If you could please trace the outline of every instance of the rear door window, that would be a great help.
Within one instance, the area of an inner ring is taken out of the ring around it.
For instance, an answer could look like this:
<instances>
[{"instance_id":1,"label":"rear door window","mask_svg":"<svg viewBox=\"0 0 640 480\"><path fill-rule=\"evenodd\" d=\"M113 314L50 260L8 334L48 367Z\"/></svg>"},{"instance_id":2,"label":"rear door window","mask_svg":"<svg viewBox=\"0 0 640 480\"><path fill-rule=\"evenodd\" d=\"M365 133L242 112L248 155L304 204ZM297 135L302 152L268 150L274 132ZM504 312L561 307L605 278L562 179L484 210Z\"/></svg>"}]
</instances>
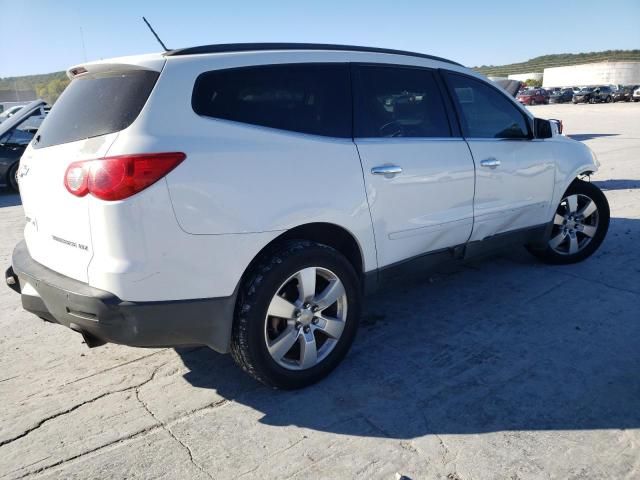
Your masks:
<instances>
[{"instance_id":1,"label":"rear door window","mask_svg":"<svg viewBox=\"0 0 640 480\"><path fill-rule=\"evenodd\" d=\"M450 72L445 75L459 114L464 136L468 138L524 139L529 138L529 126L524 114L501 92L482 81Z\"/></svg>"},{"instance_id":2,"label":"rear door window","mask_svg":"<svg viewBox=\"0 0 640 480\"><path fill-rule=\"evenodd\" d=\"M442 97L433 72L426 69L373 65L360 65L356 67L354 127L354 135L361 138L382 137L449 137L451 132Z\"/></svg>"},{"instance_id":3,"label":"rear door window","mask_svg":"<svg viewBox=\"0 0 640 480\"><path fill-rule=\"evenodd\" d=\"M192 97L192 108L198 115L291 131L325 136L350 138L352 124L349 68L347 64L336 63L332 64L288 64L246 67L211 71L201 74L196 80Z\"/></svg>"},{"instance_id":4,"label":"rear door window","mask_svg":"<svg viewBox=\"0 0 640 480\"><path fill-rule=\"evenodd\" d=\"M159 72L144 70L126 70L126 71L91 74L86 74L73 80L64 91L44 120L33 145L34 148L41 148L80 140L116 132L125 129L136 119L149 96L159 76Z\"/></svg>"}]
</instances>

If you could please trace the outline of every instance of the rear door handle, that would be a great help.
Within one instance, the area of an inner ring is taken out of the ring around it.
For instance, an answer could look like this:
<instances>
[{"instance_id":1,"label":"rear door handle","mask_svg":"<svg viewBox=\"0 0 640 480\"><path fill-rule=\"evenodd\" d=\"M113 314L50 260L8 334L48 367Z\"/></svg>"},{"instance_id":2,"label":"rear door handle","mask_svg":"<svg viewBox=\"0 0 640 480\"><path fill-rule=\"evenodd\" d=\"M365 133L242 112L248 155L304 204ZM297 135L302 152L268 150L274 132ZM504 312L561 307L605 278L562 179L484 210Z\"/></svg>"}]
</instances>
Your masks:
<instances>
[{"instance_id":1,"label":"rear door handle","mask_svg":"<svg viewBox=\"0 0 640 480\"><path fill-rule=\"evenodd\" d=\"M371 173L375 175L383 175L389 178L402 173L402 168L396 165L382 165L384 166L379 166L371 168Z\"/></svg>"},{"instance_id":2,"label":"rear door handle","mask_svg":"<svg viewBox=\"0 0 640 480\"><path fill-rule=\"evenodd\" d=\"M501 162L495 158L494 157L490 157L490 158L485 159L480 162L481 166L486 167L492 168L493 169L499 166L500 166Z\"/></svg>"}]
</instances>

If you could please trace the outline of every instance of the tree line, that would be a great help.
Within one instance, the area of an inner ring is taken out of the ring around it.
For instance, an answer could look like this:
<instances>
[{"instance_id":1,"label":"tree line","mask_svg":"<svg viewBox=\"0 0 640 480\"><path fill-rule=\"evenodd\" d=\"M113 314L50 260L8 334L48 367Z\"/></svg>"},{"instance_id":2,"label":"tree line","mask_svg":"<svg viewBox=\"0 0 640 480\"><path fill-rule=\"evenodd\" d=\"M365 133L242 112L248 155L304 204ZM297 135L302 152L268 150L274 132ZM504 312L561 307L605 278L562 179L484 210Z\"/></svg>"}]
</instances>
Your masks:
<instances>
[{"instance_id":1,"label":"tree line","mask_svg":"<svg viewBox=\"0 0 640 480\"><path fill-rule=\"evenodd\" d=\"M490 65L484 65L473 68L480 73L489 76L506 76L510 74L514 74L534 72L543 72L544 68L548 68L582 64L606 61L640 61L640 49L634 50L609 50L598 52L590 52L574 54L569 53L545 55L533 58L524 62L498 66Z\"/></svg>"},{"instance_id":2,"label":"tree line","mask_svg":"<svg viewBox=\"0 0 640 480\"><path fill-rule=\"evenodd\" d=\"M10 77L0 78L0 90L30 90L34 91L37 97L44 99L48 103L53 105L62 92L70 82L65 72L55 72L48 74L34 75L18 77Z\"/></svg>"}]
</instances>

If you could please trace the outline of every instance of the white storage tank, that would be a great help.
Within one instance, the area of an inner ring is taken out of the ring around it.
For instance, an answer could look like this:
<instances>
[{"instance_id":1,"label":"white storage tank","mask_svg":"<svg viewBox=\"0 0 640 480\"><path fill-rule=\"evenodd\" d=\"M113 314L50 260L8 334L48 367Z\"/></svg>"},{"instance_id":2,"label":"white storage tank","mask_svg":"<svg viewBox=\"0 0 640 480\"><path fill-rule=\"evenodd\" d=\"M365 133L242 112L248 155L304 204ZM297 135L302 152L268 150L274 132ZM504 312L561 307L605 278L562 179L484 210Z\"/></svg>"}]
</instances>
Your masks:
<instances>
[{"instance_id":1,"label":"white storage tank","mask_svg":"<svg viewBox=\"0 0 640 480\"><path fill-rule=\"evenodd\" d=\"M544 69L543 87L585 86L602 85L635 85L640 84L640 62L634 61L607 61L601 62L569 66L549 68Z\"/></svg>"},{"instance_id":2,"label":"white storage tank","mask_svg":"<svg viewBox=\"0 0 640 480\"><path fill-rule=\"evenodd\" d=\"M542 81L543 79L543 73L537 72L529 72L531 73L517 74L512 74L508 75L508 79L511 80L515 80L519 81L524 82L531 79L531 80Z\"/></svg>"}]
</instances>

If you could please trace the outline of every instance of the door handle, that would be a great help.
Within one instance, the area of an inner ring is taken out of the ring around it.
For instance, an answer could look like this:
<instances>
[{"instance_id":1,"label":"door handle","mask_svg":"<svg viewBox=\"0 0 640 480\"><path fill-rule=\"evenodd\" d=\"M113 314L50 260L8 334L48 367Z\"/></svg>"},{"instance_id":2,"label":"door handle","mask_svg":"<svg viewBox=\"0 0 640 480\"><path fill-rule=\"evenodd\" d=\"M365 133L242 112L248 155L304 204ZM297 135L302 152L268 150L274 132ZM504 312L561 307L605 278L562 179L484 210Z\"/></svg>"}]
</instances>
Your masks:
<instances>
[{"instance_id":1,"label":"door handle","mask_svg":"<svg viewBox=\"0 0 640 480\"><path fill-rule=\"evenodd\" d=\"M385 165L383 166L379 166L371 168L371 173L375 175L383 175L388 178L390 178L403 172L401 167L394 165Z\"/></svg>"},{"instance_id":2,"label":"door handle","mask_svg":"<svg viewBox=\"0 0 640 480\"><path fill-rule=\"evenodd\" d=\"M501 162L495 158L494 157L490 157L490 158L485 159L480 162L481 166L486 167L492 168L493 169L499 166L500 166Z\"/></svg>"}]
</instances>

